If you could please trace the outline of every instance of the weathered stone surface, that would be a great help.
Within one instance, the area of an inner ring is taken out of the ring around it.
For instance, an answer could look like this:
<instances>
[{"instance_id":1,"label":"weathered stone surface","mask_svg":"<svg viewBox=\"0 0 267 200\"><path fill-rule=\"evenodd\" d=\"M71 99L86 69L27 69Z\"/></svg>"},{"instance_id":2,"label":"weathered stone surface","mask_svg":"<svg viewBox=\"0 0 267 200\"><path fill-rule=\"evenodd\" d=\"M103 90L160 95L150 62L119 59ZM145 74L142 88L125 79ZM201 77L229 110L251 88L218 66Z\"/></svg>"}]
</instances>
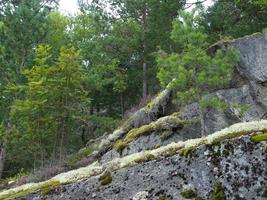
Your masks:
<instances>
[{"instance_id":1,"label":"weathered stone surface","mask_svg":"<svg viewBox=\"0 0 267 200\"><path fill-rule=\"evenodd\" d=\"M257 103L251 94L250 87L247 85L241 86L243 87L217 91L217 92L210 95L209 94L209 98L216 97L229 106L226 110L210 108L202 112L203 113L202 120L202 131L203 135L207 135L238 122L245 121L249 121L262 119L262 117L266 111ZM242 108L246 107L247 107L242 114Z\"/></svg>"},{"instance_id":2,"label":"weathered stone surface","mask_svg":"<svg viewBox=\"0 0 267 200\"><path fill-rule=\"evenodd\" d=\"M121 169L112 173L112 181L109 185L101 186L97 176L84 181L77 183L59 187L46 196L42 197L38 194L27 195L26 199L33 199L37 200L41 199L60 200L82 199L111 200L140 199L153 199L158 200L160 196L175 200L183 199L181 195L182 190L188 187L193 188L197 195L205 199L209 199L210 193L213 191L215 182L219 181L223 186L227 199L232 199L236 197L259 200L264 199L263 195L267 185L267 163L266 142L255 144L250 141L250 136L244 136L237 139L224 141L220 144L213 146L203 145L186 156L174 156L156 161L147 162L133 167Z\"/></svg>"},{"instance_id":3,"label":"weathered stone surface","mask_svg":"<svg viewBox=\"0 0 267 200\"><path fill-rule=\"evenodd\" d=\"M258 33L250 36L242 37L244 38L237 39L230 43L230 47L231 46L238 49L239 50L241 55L240 59L240 63L237 68L241 74L247 78L248 79L254 82L263 83L267 81L267 33L263 33L263 34Z\"/></svg>"}]
</instances>

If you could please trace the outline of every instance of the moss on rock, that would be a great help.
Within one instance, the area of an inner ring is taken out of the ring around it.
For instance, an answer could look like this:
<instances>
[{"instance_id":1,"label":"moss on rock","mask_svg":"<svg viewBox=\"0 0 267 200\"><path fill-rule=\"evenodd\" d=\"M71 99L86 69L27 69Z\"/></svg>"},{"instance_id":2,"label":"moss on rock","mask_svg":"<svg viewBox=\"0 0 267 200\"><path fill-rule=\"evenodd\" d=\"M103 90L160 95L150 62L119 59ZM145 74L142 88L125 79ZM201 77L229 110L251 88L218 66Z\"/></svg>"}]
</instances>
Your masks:
<instances>
[{"instance_id":1,"label":"moss on rock","mask_svg":"<svg viewBox=\"0 0 267 200\"><path fill-rule=\"evenodd\" d=\"M128 147L128 143L123 140L119 139L121 140L116 140L118 141L114 144L114 148L121 156L123 149L126 149L124 148Z\"/></svg>"},{"instance_id":2,"label":"moss on rock","mask_svg":"<svg viewBox=\"0 0 267 200\"><path fill-rule=\"evenodd\" d=\"M168 200L168 198L162 195L160 195L158 199L159 200Z\"/></svg>"},{"instance_id":3,"label":"moss on rock","mask_svg":"<svg viewBox=\"0 0 267 200\"><path fill-rule=\"evenodd\" d=\"M47 192L48 188L56 187L62 184L58 181L50 180L49 181L38 183L33 183L24 185L17 188L11 189L0 194L0 200L4 200L11 199L21 196L24 196L31 193L40 190L38 191L46 190Z\"/></svg>"},{"instance_id":4,"label":"moss on rock","mask_svg":"<svg viewBox=\"0 0 267 200\"><path fill-rule=\"evenodd\" d=\"M164 141L170 138L174 133L175 132L171 131L168 130L163 132L160 134L160 137L161 141Z\"/></svg>"},{"instance_id":5,"label":"moss on rock","mask_svg":"<svg viewBox=\"0 0 267 200\"><path fill-rule=\"evenodd\" d=\"M196 148L192 146L192 147L185 148L180 151L179 154L181 156L187 156Z\"/></svg>"},{"instance_id":6,"label":"moss on rock","mask_svg":"<svg viewBox=\"0 0 267 200\"><path fill-rule=\"evenodd\" d=\"M224 190L225 190L220 182L215 182L214 187L214 191L211 193L210 200L226 200L226 196Z\"/></svg>"},{"instance_id":7,"label":"moss on rock","mask_svg":"<svg viewBox=\"0 0 267 200\"><path fill-rule=\"evenodd\" d=\"M101 166L96 162L86 167L84 167L64 173L60 174L45 182L37 183L32 183L8 190L0 192L0 200L9 199L17 197L26 195L40 190L49 187L54 187L59 185L71 183L88 178L99 175L105 171L113 171L121 169L127 167L131 167L136 165L141 162L145 162L158 159L164 157L175 155L182 149L192 148L196 148L203 144L213 144L216 142L234 138L242 133L245 135L260 131L261 132L266 132L267 128L267 120L258 121L241 123L239 123L231 126L206 137L188 140L170 144L156 149L141 152L126 156L122 158L118 158L106 163ZM224 199L225 195L224 194L223 188L220 184L215 184L215 191L211 194L212 200L219 200ZM110 182L110 179L106 182Z\"/></svg>"},{"instance_id":8,"label":"moss on rock","mask_svg":"<svg viewBox=\"0 0 267 200\"><path fill-rule=\"evenodd\" d=\"M180 192L181 196L185 198L186 199L191 199L196 197L197 195L195 191L193 189L189 188L190 189L183 189L185 190L181 191L181 194Z\"/></svg>"},{"instance_id":9,"label":"moss on rock","mask_svg":"<svg viewBox=\"0 0 267 200\"><path fill-rule=\"evenodd\" d=\"M256 135L251 138L251 141L256 143L259 142L263 141L267 141L267 133L262 134Z\"/></svg>"},{"instance_id":10,"label":"moss on rock","mask_svg":"<svg viewBox=\"0 0 267 200\"><path fill-rule=\"evenodd\" d=\"M99 177L99 180L100 184L104 186L105 185L107 185L111 183L112 181L112 177L110 172L109 171L105 171L107 172L103 172L105 173L103 174Z\"/></svg>"},{"instance_id":11,"label":"moss on rock","mask_svg":"<svg viewBox=\"0 0 267 200\"><path fill-rule=\"evenodd\" d=\"M117 141L114 145L115 150L121 154L124 148L128 147L128 143L129 144L134 141L141 136L148 135L154 132L162 133L161 137L163 141L164 140L168 138L173 134L172 130L178 128L182 128L184 123L178 118L174 115L170 115L159 119L158 120L147 125L142 126L138 128L133 129L128 132L124 139L118 140Z\"/></svg>"}]
</instances>

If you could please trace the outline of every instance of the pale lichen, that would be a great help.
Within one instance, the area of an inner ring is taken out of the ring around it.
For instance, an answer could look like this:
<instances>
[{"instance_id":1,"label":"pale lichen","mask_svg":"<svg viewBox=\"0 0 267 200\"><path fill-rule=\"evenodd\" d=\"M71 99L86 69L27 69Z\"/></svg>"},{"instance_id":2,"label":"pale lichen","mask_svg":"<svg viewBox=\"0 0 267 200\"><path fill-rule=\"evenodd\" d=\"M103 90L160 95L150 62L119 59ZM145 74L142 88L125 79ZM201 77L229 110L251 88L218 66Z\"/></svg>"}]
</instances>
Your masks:
<instances>
[{"instance_id":1,"label":"pale lichen","mask_svg":"<svg viewBox=\"0 0 267 200\"><path fill-rule=\"evenodd\" d=\"M134 127L139 127L138 123L136 122L141 121L139 120L146 122L140 125L148 124L153 121L156 120L157 116L153 117L150 116L156 113L163 112L161 111L160 111L167 103L171 95L170 95L172 90L171 87L172 83L170 83L166 88L166 89L161 92L153 99L151 101L148 105L142 108L136 112L126 121L117 129L111 134L109 135L107 139L102 140L99 146L99 149L101 149L112 144L113 143L117 140L121 138L127 133ZM143 119L144 117L148 119Z\"/></svg>"},{"instance_id":2,"label":"pale lichen","mask_svg":"<svg viewBox=\"0 0 267 200\"><path fill-rule=\"evenodd\" d=\"M206 137L177 142L178 143L172 143L166 146L161 147L157 149L150 150L137 153L120 158L117 158L100 166L97 162L89 166L74 170L64 173L58 175L47 181L38 183L32 183L8 190L4 191L0 193L0 200L9 199L35 192L43 189L49 187L55 183L55 186L76 182L84 179L99 175L106 171L112 172L124 168L134 166L143 162L159 159L163 157L175 155L180 151L184 149L192 148L196 148L203 144L214 144L227 139L230 139L255 132L267 132L267 120L258 121L241 123L236 124L215 133Z\"/></svg>"},{"instance_id":3,"label":"pale lichen","mask_svg":"<svg viewBox=\"0 0 267 200\"><path fill-rule=\"evenodd\" d=\"M182 128L185 122L184 122L179 118L175 115L171 115L169 116L163 117L154 122L151 123L147 125L142 126L139 128L133 129L127 133L127 134L124 139L118 140L117 141L114 145L115 150L117 150L117 152L121 153L123 149L127 147L129 143L135 141L138 137L149 134L153 132L161 133L161 137L162 139L166 139L168 137L173 133L173 129Z\"/></svg>"}]
</instances>

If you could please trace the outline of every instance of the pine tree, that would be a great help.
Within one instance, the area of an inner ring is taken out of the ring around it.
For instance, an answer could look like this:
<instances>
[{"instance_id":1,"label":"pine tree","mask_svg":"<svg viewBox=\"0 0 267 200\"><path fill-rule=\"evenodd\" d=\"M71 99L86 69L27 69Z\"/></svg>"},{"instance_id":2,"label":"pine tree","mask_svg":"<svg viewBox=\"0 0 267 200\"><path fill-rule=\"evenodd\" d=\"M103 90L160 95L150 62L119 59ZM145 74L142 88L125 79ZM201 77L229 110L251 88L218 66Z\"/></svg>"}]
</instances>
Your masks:
<instances>
[{"instance_id":1,"label":"pine tree","mask_svg":"<svg viewBox=\"0 0 267 200\"><path fill-rule=\"evenodd\" d=\"M203 96L208 93L227 86L232 78L234 64L238 61L238 53L236 50L232 49L225 52L218 50L214 56L207 55L207 50L208 45L207 41L208 37L204 32L204 28L198 25L198 15L182 11L177 19L173 23L173 29L171 33L171 37L177 46L177 52L170 54L168 54L161 50L158 53L157 61L159 69L158 76L162 87L166 87L169 83L171 87L176 88L177 92L177 102L182 106L194 102L199 102Z\"/></svg>"},{"instance_id":2,"label":"pine tree","mask_svg":"<svg viewBox=\"0 0 267 200\"><path fill-rule=\"evenodd\" d=\"M38 47L37 52L36 64L31 70L24 70L24 74L28 80L28 84L19 85L14 89L22 89L24 94L23 98L16 100L12 108L13 123L17 124L23 138L22 142L31 146L32 148L30 153L38 164L43 164L46 159L57 158L62 159L66 152L66 146L70 138L74 137L79 138L74 129L78 122L79 117L84 114L84 110L89 102L88 94L83 88L83 78L79 53L72 48L62 48L58 60L56 61L51 60L50 47L45 45Z\"/></svg>"}]
</instances>

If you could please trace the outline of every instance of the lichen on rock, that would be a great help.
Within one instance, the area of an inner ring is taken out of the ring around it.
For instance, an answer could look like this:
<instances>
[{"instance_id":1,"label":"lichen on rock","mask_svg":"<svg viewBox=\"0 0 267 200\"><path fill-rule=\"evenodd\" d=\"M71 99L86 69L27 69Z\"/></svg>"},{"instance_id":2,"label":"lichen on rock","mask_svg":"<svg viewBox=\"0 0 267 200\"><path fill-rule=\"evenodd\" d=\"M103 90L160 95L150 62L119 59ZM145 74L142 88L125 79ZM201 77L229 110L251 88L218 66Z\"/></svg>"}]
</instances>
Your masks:
<instances>
[{"instance_id":1,"label":"lichen on rock","mask_svg":"<svg viewBox=\"0 0 267 200\"><path fill-rule=\"evenodd\" d=\"M124 139L117 140L115 144L114 143L114 147L119 153L123 152L121 151L128 146L128 144L134 141L139 137L142 136L156 132L164 134L165 133L172 133L173 129L177 129L182 128L185 122L184 122L179 118L175 115L171 115L169 116L163 117L154 122L151 123L147 125L142 126L138 128L133 129L127 133L127 134ZM165 135L161 135L163 139L167 137L169 137Z\"/></svg>"},{"instance_id":2,"label":"lichen on rock","mask_svg":"<svg viewBox=\"0 0 267 200\"><path fill-rule=\"evenodd\" d=\"M56 183L60 185L76 182L90 177L99 175L107 170L111 172L119 170L127 167L131 167L148 161L160 159L162 157L166 157L176 155L180 150L190 148L196 148L203 144L215 144L221 141L238 137L242 135L246 135L255 132L260 131L265 132L267 129L267 120L261 120L263 121L258 121L243 123L239 123L210 135L206 137L173 143L153 150L145 151L120 158L115 159L107 163L105 163L101 166L97 163L75 170L60 174L45 182L28 184L12 189L4 191L0 194L0 199L7 199L25 195L46 188L51 183Z\"/></svg>"}]
</instances>

